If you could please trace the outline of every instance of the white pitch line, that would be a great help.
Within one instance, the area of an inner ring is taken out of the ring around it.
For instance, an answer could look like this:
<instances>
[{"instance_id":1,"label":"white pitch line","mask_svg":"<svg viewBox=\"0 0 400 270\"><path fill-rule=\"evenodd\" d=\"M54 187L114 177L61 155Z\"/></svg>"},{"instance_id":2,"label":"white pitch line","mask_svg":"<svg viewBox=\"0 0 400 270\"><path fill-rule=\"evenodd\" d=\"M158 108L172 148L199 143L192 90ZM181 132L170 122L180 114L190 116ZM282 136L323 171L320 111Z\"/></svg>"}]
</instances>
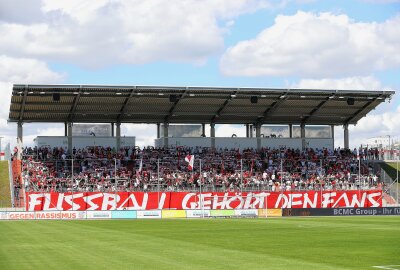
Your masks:
<instances>
[{"instance_id":1,"label":"white pitch line","mask_svg":"<svg viewBox=\"0 0 400 270\"><path fill-rule=\"evenodd\" d=\"M385 266L372 266L372 267L380 269L391 270L399 270L400 268L397 268L398 267L396 266L400 266L400 265L383 265ZM393 267L397 267L395 268L391 268Z\"/></svg>"}]
</instances>

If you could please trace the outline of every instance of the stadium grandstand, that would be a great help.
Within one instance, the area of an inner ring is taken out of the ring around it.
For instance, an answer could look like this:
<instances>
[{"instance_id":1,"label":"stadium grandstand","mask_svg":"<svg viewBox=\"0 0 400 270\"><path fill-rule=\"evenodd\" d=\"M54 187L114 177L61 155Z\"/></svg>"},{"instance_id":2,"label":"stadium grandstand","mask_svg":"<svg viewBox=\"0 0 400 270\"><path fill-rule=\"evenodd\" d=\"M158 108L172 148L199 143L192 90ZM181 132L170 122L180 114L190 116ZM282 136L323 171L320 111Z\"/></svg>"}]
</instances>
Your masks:
<instances>
[{"instance_id":1,"label":"stadium grandstand","mask_svg":"<svg viewBox=\"0 0 400 270\"><path fill-rule=\"evenodd\" d=\"M18 123L17 138L18 144L13 153L13 194L16 206L25 206L26 193L59 193L70 194L86 192L116 193L125 192L218 192L226 193L273 192L277 193L292 192L323 192L338 191L367 192L371 190L385 190L392 184L383 180L381 171L376 166L376 161L382 159L382 153L376 148L363 148L349 149L349 125L354 124L380 104L391 98L393 91L361 91L293 89L231 88L203 87L172 87L63 85L14 85L11 100L9 121ZM65 135L57 137L38 137L36 147L23 147L23 123L65 123ZM128 123L157 124L157 137L154 146L140 148L135 145L135 134L131 137L121 137L121 124ZM246 127L246 137L219 138L215 136L215 124L240 124ZM334 126L344 126L344 148L334 148ZM269 125L279 125L287 127L279 134L270 132ZM396 203L395 198L387 192L382 195L385 203ZM90 127L80 134L79 126L83 123ZM210 124L210 136L206 137L205 124ZM93 132L96 127L106 132Z\"/></svg>"}]
</instances>

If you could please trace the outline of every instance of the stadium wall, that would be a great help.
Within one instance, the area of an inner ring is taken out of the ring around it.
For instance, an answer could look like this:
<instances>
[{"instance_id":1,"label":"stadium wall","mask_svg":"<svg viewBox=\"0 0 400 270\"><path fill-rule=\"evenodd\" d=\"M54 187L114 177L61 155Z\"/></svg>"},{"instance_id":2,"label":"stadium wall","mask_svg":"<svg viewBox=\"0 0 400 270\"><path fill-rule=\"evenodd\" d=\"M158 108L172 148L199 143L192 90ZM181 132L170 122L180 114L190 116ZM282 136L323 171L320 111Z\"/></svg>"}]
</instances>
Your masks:
<instances>
[{"instance_id":1,"label":"stadium wall","mask_svg":"<svg viewBox=\"0 0 400 270\"><path fill-rule=\"evenodd\" d=\"M257 148L257 138L225 137L215 137L215 148L239 149L241 150L249 148ZM302 138L261 138L261 147L270 148L302 148ZM182 137L168 137L168 143L169 147L183 146L192 147L200 146L205 147L211 147L211 137L200 137L196 138ZM305 141L307 147L322 149L322 148L333 149L334 147L334 140L331 138L306 138ZM164 138L160 138L155 140L155 147L162 147L164 144Z\"/></svg>"},{"instance_id":2,"label":"stadium wall","mask_svg":"<svg viewBox=\"0 0 400 270\"><path fill-rule=\"evenodd\" d=\"M72 143L73 147L78 148L83 148L96 146L109 147L116 147L117 143L117 138L109 136L96 136L98 137L90 136L73 136ZM48 147L52 148L57 147L62 147L67 150L68 146L68 137L64 136L38 136L36 139L36 143L38 147ZM130 146L135 146L135 137L120 137L120 143L121 147Z\"/></svg>"}]
</instances>

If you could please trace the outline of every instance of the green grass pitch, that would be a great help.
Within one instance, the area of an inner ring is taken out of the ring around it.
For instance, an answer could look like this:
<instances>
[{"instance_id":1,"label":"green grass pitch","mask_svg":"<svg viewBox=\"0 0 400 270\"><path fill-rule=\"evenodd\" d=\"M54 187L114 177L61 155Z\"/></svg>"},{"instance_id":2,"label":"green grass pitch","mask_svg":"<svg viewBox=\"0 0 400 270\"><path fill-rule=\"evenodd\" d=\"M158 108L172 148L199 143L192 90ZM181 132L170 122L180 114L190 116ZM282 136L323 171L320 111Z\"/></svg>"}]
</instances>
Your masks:
<instances>
[{"instance_id":1,"label":"green grass pitch","mask_svg":"<svg viewBox=\"0 0 400 270\"><path fill-rule=\"evenodd\" d=\"M343 217L244 219L182 219L160 220L98 220L66 221L0 221L0 269L378 269L371 266L397 265L386 269L400 269L400 217L378 217Z\"/></svg>"}]
</instances>

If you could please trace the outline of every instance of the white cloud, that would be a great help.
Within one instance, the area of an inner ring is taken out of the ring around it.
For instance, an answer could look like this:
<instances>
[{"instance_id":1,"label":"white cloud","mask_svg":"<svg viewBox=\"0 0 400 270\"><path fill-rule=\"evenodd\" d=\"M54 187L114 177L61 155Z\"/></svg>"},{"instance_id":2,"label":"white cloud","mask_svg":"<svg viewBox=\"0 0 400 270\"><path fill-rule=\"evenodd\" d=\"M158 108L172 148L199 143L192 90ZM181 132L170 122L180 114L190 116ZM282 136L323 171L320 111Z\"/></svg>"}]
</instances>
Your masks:
<instances>
[{"instance_id":1,"label":"white cloud","mask_svg":"<svg viewBox=\"0 0 400 270\"><path fill-rule=\"evenodd\" d=\"M9 82L22 84L27 83L31 84L38 83L45 83L49 82L62 81L65 75L52 71L45 62L34 59L24 58L17 58L11 57L4 55L0 55L0 81L5 82Z\"/></svg>"},{"instance_id":2,"label":"white cloud","mask_svg":"<svg viewBox=\"0 0 400 270\"><path fill-rule=\"evenodd\" d=\"M207 61L208 57L222 51L224 44L223 37L232 20L242 14L256 11L261 8L272 7L267 0L241 0L235 1L209 0L199 1L195 0L177 1L152 0L146 1L99 0L81 1L76 0L66 1L55 1L43 0L41 7L43 14L42 21L29 25L11 21L0 22L0 35L4 37L0 43L0 49L3 53L17 57L39 57L46 60L59 60L94 68L110 65L121 64L140 64L157 61L187 62L197 64L201 64Z\"/></svg>"},{"instance_id":3,"label":"white cloud","mask_svg":"<svg viewBox=\"0 0 400 270\"><path fill-rule=\"evenodd\" d=\"M219 137L230 137L234 134L238 137L246 137L246 128L242 125L216 125L216 136Z\"/></svg>"},{"instance_id":4,"label":"white cloud","mask_svg":"<svg viewBox=\"0 0 400 270\"><path fill-rule=\"evenodd\" d=\"M30 1L22 0L0 0L0 21L15 23L27 24L41 21L43 17L43 14L41 10L41 0L28 0Z\"/></svg>"},{"instance_id":5,"label":"white cloud","mask_svg":"<svg viewBox=\"0 0 400 270\"><path fill-rule=\"evenodd\" d=\"M51 83L59 83L63 81L66 75L52 71L46 63L34 59L24 58L16 58L0 55L0 92L3 98L0 98L0 122L1 136L5 137L2 142L2 144L9 142L14 146L16 142L16 124L7 123L8 115L10 107L12 87L14 83L20 84ZM29 137L29 133L42 134L53 134L51 129L49 130L43 128L46 127L51 128L55 126L53 125L42 125L38 127L42 129L25 129L25 133L24 139L27 144L32 145L33 143L33 136Z\"/></svg>"},{"instance_id":6,"label":"white cloud","mask_svg":"<svg viewBox=\"0 0 400 270\"><path fill-rule=\"evenodd\" d=\"M381 23L369 23L355 22L346 15L337 15L330 13L322 13L318 14L300 11L292 16L280 15L276 17L274 25L264 30L254 39L242 41L234 46L227 49L221 59L220 66L222 73L229 76L284 76L289 75L313 78L332 77L367 75L374 71L392 68L399 68L400 62L400 15Z\"/></svg>"},{"instance_id":7,"label":"white cloud","mask_svg":"<svg viewBox=\"0 0 400 270\"><path fill-rule=\"evenodd\" d=\"M155 144L154 141L156 138L157 132L157 128L155 124L151 125L152 124L124 124L122 125L121 126L121 136L135 136L136 142L136 146L144 147L145 146L152 146Z\"/></svg>"},{"instance_id":8,"label":"white cloud","mask_svg":"<svg viewBox=\"0 0 400 270\"><path fill-rule=\"evenodd\" d=\"M19 84L51 83L63 81L64 76L49 69L46 63L34 59L22 58L14 58L3 55L0 55L0 88L2 95L4 98L0 99L0 119L8 119L9 106L11 99L12 84L16 83Z\"/></svg>"},{"instance_id":9,"label":"white cloud","mask_svg":"<svg viewBox=\"0 0 400 270\"><path fill-rule=\"evenodd\" d=\"M356 126L352 125L349 127L350 137L350 147L355 147L366 143L368 138L390 135L393 137L400 137L400 131L398 127L398 118L400 114L400 97L398 92L393 98L390 103L384 103L377 107L377 109L371 112L365 117L360 120ZM386 88L386 90L391 90L382 86L381 82L371 75L366 77L350 77L339 79L323 79L319 80L311 79L303 79L292 85L292 87L301 88L342 89L347 90L351 89L364 90L382 90L382 88ZM335 129L335 146L344 146L343 131L342 127L337 126Z\"/></svg>"},{"instance_id":10,"label":"white cloud","mask_svg":"<svg viewBox=\"0 0 400 270\"><path fill-rule=\"evenodd\" d=\"M329 79L327 78L318 80L316 79L302 79L297 83L293 85L293 87L300 88L323 89L348 90L356 89L359 90L381 90L381 83L377 79L372 76L367 76L365 77L359 76L355 77L350 77L338 79Z\"/></svg>"}]
</instances>

